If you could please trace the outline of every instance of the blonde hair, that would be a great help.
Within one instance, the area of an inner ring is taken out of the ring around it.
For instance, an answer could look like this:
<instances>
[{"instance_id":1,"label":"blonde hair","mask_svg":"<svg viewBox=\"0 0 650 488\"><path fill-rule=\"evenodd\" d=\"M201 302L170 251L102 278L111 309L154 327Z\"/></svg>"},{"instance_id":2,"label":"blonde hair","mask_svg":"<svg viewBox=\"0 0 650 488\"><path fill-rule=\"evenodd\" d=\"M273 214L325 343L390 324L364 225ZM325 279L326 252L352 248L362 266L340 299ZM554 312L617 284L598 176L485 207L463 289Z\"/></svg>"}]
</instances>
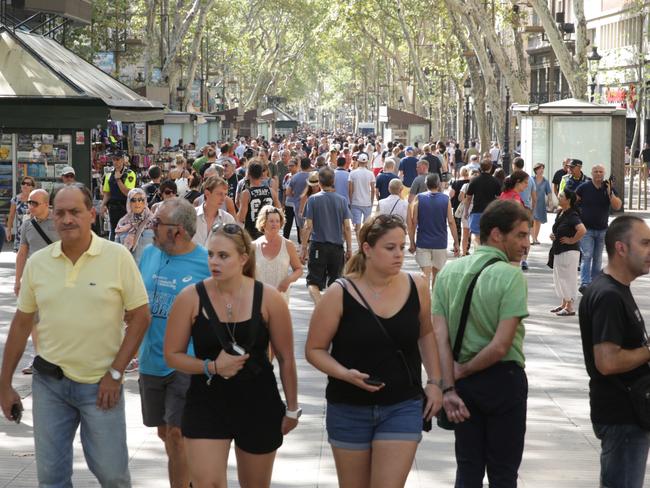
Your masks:
<instances>
[{"instance_id":1,"label":"blonde hair","mask_svg":"<svg viewBox=\"0 0 650 488\"><path fill-rule=\"evenodd\" d=\"M210 176L205 179L204 183L203 188L211 192L215 190L218 186L224 186L227 190L228 184L224 179L220 177L215 175L216 176Z\"/></svg>"},{"instance_id":2,"label":"blonde hair","mask_svg":"<svg viewBox=\"0 0 650 488\"><path fill-rule=\"evenodd\" d=\"M255 254L251 237L245 229L235 224L226 224L214 226L209 235L209 240L217 236L221 236L225 237L233 242L239 255L247 254L248 258L242 269L243 275L255 279Z\"/></svg>"},{"instance_id":3,"label":"blonde hair","mask_svg":"<svg viewBox=\"0 0 650 488\"><path fill-rule=\"evenodd\" d=\"M281 227L284 226L285 220L285 216L283 211L279 208L275 207L272 205L265 205L259 212L255 223L255 227L261 232L263 232L267 222L269 214L275 214L279 215L280 219L280 223Z\"/></svg>"},{"instance_id":4,"label":"blonde hair","mask_svg":"<svg viewBox=\"0 0 650 488\"><path fill-rule=\"evenodd\" d=\"M359 235L358 250L345 265L344 276L361 277L365 273L366 267L366 257L363 251L363 244L367 242L370 247L374 247L379 239L392 230L398 228L402 229L406 234L407 230L404 221L399 215L392 215L380 214L373 217L362 226Z\"/></svg>"}]
</instances>

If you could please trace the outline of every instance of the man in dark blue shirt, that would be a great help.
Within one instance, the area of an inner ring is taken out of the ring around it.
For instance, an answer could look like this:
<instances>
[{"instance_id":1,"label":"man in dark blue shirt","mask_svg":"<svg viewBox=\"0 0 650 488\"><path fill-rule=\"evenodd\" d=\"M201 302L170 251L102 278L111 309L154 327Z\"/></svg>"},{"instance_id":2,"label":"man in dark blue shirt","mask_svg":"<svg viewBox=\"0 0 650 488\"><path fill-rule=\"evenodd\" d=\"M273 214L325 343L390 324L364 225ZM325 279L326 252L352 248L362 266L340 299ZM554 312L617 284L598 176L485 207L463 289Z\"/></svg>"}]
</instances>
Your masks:
<instances>
[{"instance_id":1,"label":"man in dark blue shirt","mask_svg":"<svg viewBox=\"0 0 650 488\"><path fill-rule=\"evenodd\" d=\"M390 193L389 190L389 184L392 179L398 178L398 175L394 173L395 167L395 162L391 159L387 159L384 164L382 172L378 174L375 183L377 197L377 201L388 197Z\"/></svg>"},{"instance_id":2,"label":"man in dark blue shirt","mask_svg":"<svg viewBox=\"0 0 650 488\"><path fill-rule=\"evenodd\" d=\"M587 229L587 233L581 240L582 261L581 266L581 284L579 289L581 293L601 271L602 265L602 258L610 208L617 210L621 209L622 203L611 183L611 179L605 181L605 167L599 164L592 167L592 180L584 182L577 188L576 193L579 199L581 211L581 219Z\"/></svg>"},{"instance_id":3,"label":"man in dark blue shirt","mask_svg":"<svg viewBox=\"0 0 650 488\"><path fill-rule=\"evenodd\" d=\"M418 160L414 155L414 149L411 145L405 148L405 157L401 159L398 170L400 178L402 178L404 186L407 190L409 190L413 181L417 176L417 169L416 169Z\"/></svg>"}]
</instances>

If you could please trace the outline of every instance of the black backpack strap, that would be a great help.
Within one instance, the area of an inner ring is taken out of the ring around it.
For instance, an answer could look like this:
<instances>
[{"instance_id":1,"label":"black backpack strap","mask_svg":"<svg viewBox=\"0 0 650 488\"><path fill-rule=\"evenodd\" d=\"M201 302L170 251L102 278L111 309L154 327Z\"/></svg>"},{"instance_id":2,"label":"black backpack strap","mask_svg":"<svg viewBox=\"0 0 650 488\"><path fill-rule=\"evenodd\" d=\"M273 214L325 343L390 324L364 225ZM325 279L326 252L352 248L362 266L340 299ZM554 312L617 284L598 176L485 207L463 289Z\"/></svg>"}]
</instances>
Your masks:
<instances>
[{"instance_id":1,"label":"black backpack strap","mask_svg":"<svg viewBox=\"0 0 650 488\"><path fill-rule=\"evenodd\" d=\"M254 288L252 310L250 329L250 343L248 346L247 351L251 350L255 343L259 331L260 323L262 316L261 309L263 297L263 290L264 286L262 282L255 280L254 283Z\"/></svg>"},{"instance_id":2,"label":"black backpack strap","mask_svg":"<svg viewBox=\"0 0 650 488\"><path fill-rule=\"evenodd\" d=\"M228 351L230 349L228 337L224 338L225 332L224 328L216 313L208 295L205 285L203 281L200 281L196 283L195 287L199 296L199 304L200 310L206 310L210 324L213 325L214 330L222 349Z\"/></svg>"},{"instance_id":3,"label":"black backpack strap","mask_svg":"<svg viewBox=\"0 0 650 488\"><path fill-rule=\"evenodd\" d=\"M473 291L479 276L486 268L499 261L504 261L499 258L493 258L486 263L474 276L467 290L462 310L458 329L453 349L453 357L454 361L458 361L464 335L466 328Z\"/></svg>"},{"instance_id":4,"label":"black backpack strap","mask_svg":"<svg viewBox=\"0 0 650 488\"><path fill-rule=\"evenodd\" d=\"M53 241L48 237L39 224L34 217L31 221L32 224L35 229L46 243L47 245L52 244Z\"/></svg>"}]
</instances>

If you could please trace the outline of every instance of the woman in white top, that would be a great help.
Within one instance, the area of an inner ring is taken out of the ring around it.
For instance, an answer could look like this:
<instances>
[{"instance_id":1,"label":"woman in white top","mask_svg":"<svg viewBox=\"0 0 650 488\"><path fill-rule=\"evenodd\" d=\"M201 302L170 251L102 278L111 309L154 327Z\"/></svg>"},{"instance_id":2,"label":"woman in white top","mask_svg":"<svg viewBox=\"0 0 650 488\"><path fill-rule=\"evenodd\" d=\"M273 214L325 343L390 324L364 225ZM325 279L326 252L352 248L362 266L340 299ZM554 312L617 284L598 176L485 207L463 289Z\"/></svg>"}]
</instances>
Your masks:
<instances>
[{"instance_id":1,"label":"woman in white top","mask_svg":"<svg viewBox=\"0 0 650 488\"><path fill-rule=\"evenodd\" d=\"M289 299L289 286L301 277L303 272L302 265L295 246L292 241L283 237L281 233L284 226L285 217L282 210L270 205L265 205L259 212L256 222L256 228L264 234L254 242L256 258L256 279L277 289L288 303ZM288 273L290 267L292 272Z\"/></svg>"}]
</instances>

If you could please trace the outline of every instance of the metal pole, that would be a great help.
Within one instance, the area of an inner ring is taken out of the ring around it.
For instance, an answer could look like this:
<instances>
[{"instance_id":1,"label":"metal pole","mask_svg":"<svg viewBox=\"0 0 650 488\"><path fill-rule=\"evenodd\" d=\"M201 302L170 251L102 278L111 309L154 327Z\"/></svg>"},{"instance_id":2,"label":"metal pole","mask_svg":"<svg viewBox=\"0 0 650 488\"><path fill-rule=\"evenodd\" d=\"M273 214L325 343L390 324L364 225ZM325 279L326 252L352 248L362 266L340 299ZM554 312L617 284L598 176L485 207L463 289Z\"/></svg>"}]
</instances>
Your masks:
<instances>
[{"instance_id":1,"label":"metal pole","mask_svg":"<svg viewBox=\"0 0 650 488\"><path fill-rule=\"evenodd\" d=\"M464 139L464 143L465 151L467 151L469 147L469 96L465 94L465 118Z\"/></svg>"},{"instance_id":2,"label":"metal pole","mask_svg":"<svg viewBox=\"0 0 650 488\"><path fill-rule=\"evenodd\" d=\"M506 87L506 102L505 125L505 131L503 143L503 156L502 160L503 164L503 168L506 174L510 174L510 111L510 94L509 89L510 88Z\"/></svg>"}]
</instances>

